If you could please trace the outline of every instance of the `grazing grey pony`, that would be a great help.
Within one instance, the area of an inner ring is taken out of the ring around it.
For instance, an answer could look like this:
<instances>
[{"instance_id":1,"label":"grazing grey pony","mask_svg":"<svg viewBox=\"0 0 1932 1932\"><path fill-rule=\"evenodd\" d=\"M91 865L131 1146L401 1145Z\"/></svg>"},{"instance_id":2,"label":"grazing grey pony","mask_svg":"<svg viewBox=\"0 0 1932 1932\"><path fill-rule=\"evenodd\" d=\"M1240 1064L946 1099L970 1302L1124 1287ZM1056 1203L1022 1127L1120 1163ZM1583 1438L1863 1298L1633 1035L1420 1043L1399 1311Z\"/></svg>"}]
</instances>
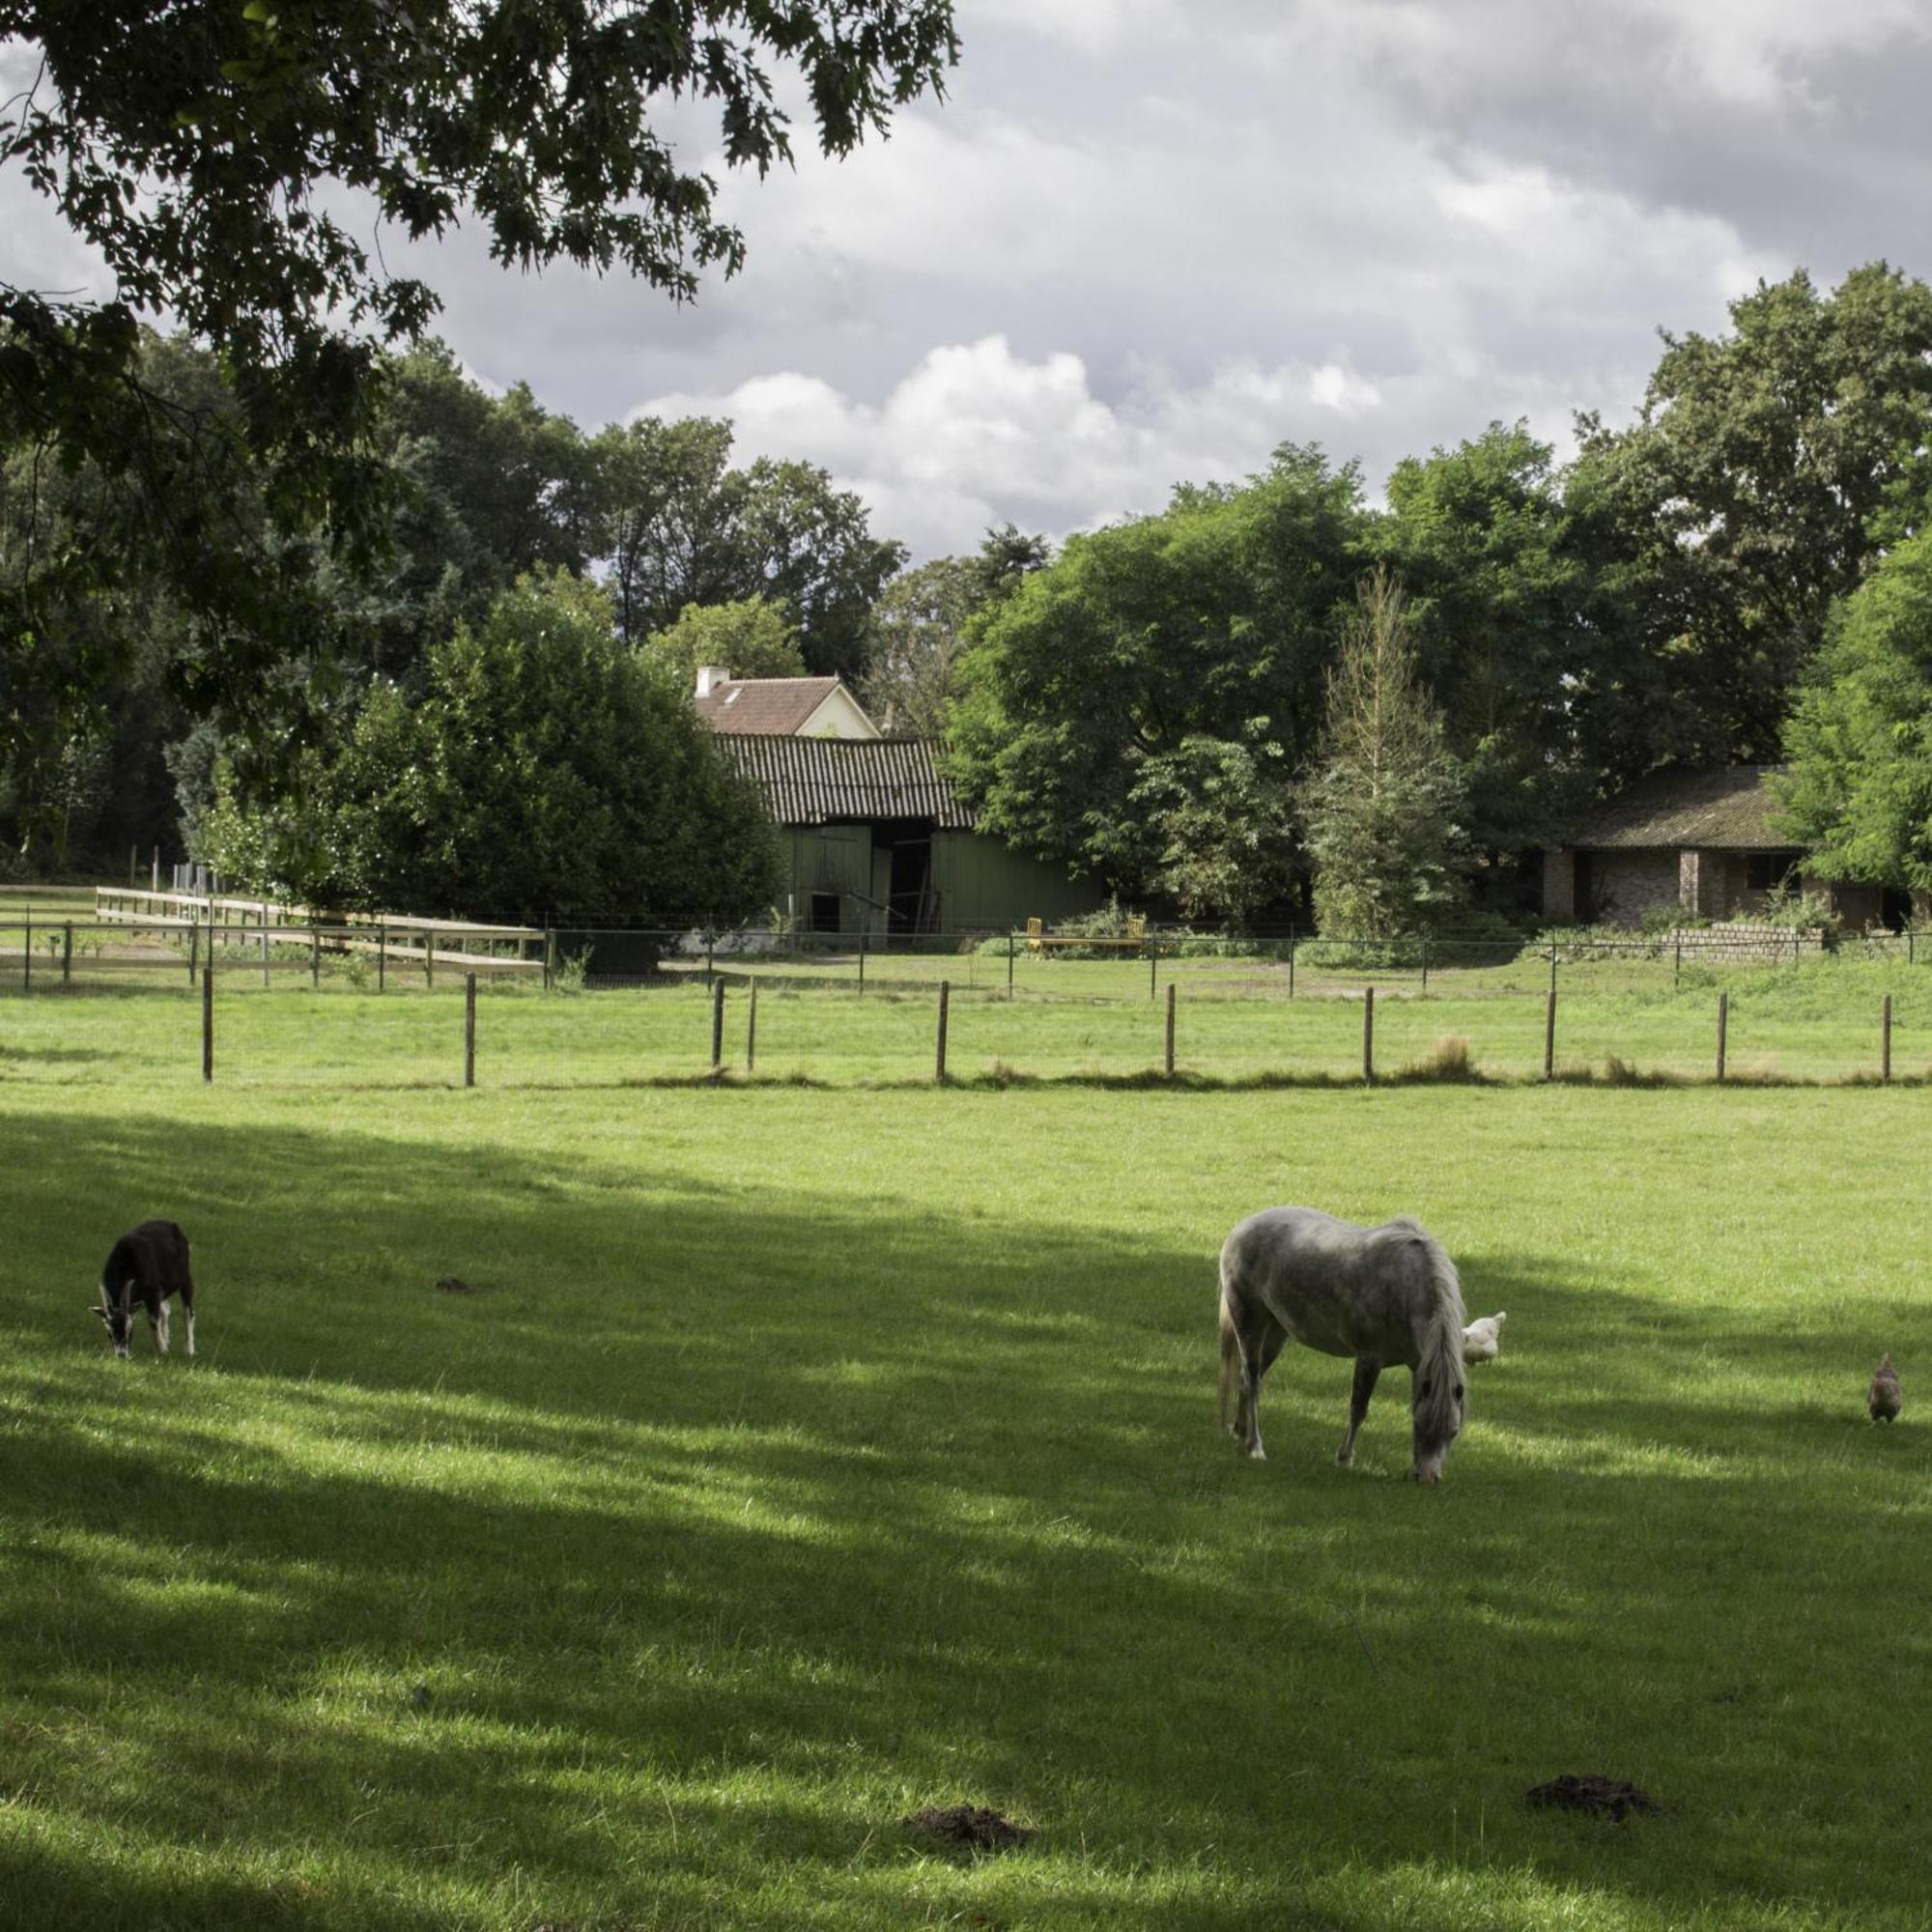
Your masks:
<instances>
[{"instance_id":1,"label":"grazing grey pony","mask_svg":"<svg viewBox=\"0 0 1932 1932\"><path fill-rule=\"evenodd\" d=\"M191 1358L195 1352L194 1293L188 1241L182 1229L170 1220L148 1220L122 1236L115 1243L102 1268L99 1315L109 1330L117 1358L128 1358L134 1305L146 1307L157 1352L166 1355L169 1346L169 1297L179 1294L185 1323L185 1355Z\"/></svg>"},{"instance_id":2,"label":"grazing grey pony","mask_svg":"<svg viewBox=\"0 0 1932 1932\"><path fill-rule=\"evenodd\" d=\"M1463 1419L1463 1333L1465 1318L1457 1270L1445 1251L1415 1223L1404 1217L1366 1231L1313 1208L1289 1207L1262 1210L1237 1225L1224 1244L1220 1260L1220 1393L1223 1423L1239 1376L1239 1398L1231 1429L1256 1460L1264 1457L1258 1415L1260 1381L1289 1339L1324 1353L1355 1359L1349 1427L1336 1461L1351 1465L1355 1441L1383 1365L1400 1363L1412 1371L1413 1468L1416 1480L1435 1484Z\"/></svg>"}]
</instances>

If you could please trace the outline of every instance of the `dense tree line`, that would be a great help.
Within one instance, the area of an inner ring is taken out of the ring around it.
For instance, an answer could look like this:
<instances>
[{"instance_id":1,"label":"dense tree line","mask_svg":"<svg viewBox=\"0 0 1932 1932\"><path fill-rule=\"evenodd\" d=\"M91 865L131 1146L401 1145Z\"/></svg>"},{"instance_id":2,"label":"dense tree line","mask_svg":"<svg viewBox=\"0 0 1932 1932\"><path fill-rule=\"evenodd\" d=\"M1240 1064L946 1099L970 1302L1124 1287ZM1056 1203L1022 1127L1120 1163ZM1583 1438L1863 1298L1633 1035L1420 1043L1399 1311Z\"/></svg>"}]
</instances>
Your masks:
<instances>
[{"instance_id":1,"label":"dense tree line","mask_svg":"<svg viewBox=\"0 0 1932 1932\"><path fill-rule=\"evenodd\" d=\"M1911 747L1923 723L1920 527L1932 472L1932 290L1878 264L1823 293L1802 273L1741 298L1722 336L1671 338L1628 427L1583 418L1568 464L1518 423L1399 464L1375 506L1353 467L1291 444L1247 482L1181 486L1162 510L1052 546L1009 525L972 554L903 568L905 554L827 473L800 461L734 462L728 423L641 420L586 432L520 386L490 394L432 340L381 361L362 452L388 509L380 543L355 557L275 509L273 471L242 463L226 430L248 407L218 358L177 338L139 338L141 386L215 451L227 554L263 556L292 613L275 639L239 642L148 561L141 480L16 439L0 457L0 567L35 586L35 624L0 656L6 736L0 805L14 851L100 862L157 836L174 796L189 839L315 891L375 893L368 864L296 864L329 841L294 832L292 800L320 819L374 795L374 748L404 744L403 714L447 719L448 654L539 621L536 586L594 581L610 634L662 692L711 661L750 675L839 671L889 728L947 737L953 774L993 834L1196 917L1253 919L1305 905L1320 870L1331 921L1397 888L1365 875L1340 890L1396 793L1359 786L1361 639L1375 629L1429 810L1409 817L1442 836L1411 867L1405 917L1445 919L1520 903L1522 856L1562 836L1591 800L1662 764L1795 758L1794 824L1839 873L1901 885L1932 881L1932 835ZM1366 632L1362 584L1391 593Z\"/></svg>"},{"instance_id":2,"label":"dense tree line","mask_svg":"<svg viewBox=\"0 0 1932 1932\"><path fill-rule=\"evenodd\" d=\"M1821 293L1802 271L1734 302L1728 335L1669 338L1634 421L1621 430L1579 417L1577 455L1566 466L1518 424L1397 466L1382 508L1364 503L1355 472L1291 446L1242 488L1180 488L1164 513L1070 540L1060 557L979 624L958 674L953 768L988 823L1025 849L1076 862L1121 890L1237 915L1300 903L1315 860L1377 847L1374 813L1340 818L1335 694L1359 584L1383 570L1405 594L1399 633L1420 700L1408 742L1427 758L1476 909L1508 912L1521 904L1520 858L1561 837L1588 802L1663 764L1776 761L1786 749L1806 770L1794 821L1841 875L1918 883L1896 841L1851 835L1851 777L1882 740L1897 751L1924 635L1910 575L1932 481L1932 289L1880 263ZM1895 759L1891 778L1872 782L1866 816L1889 823L1917 808ZM1416 860L1412 915L1461 907L1462 893L1419 892L1436 862ZM1841 768L1828 786L1819 769L1828 724ZM1357 856L1353 880L1372 899L1381 888Z\"/></svg>"}]
</instances>

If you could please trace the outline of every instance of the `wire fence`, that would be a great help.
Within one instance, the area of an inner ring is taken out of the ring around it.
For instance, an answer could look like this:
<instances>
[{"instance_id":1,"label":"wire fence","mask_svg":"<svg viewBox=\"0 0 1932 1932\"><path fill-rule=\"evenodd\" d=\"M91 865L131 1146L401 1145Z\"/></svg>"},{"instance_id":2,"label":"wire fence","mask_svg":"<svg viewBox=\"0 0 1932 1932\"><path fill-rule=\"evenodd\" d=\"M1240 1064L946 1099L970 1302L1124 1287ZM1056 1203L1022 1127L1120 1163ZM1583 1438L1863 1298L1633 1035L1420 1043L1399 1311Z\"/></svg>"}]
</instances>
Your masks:
<instances>
[{"instance_id":1,"label":"wire fence","mask_svg":"<svg viewBox=\"0 0 1932 1932\"><path fill-rule=\"evenodd\" d=\"M1821 947L1737 936L1564 937L1529 944L1489 936L1363 945L1295 936L1236 942L1151 934L1125 941L1030 946L1026 935L709 934L689 928L526 930L402 922L285 924L155 917L138 920L24 919L0 923L0 1082L211 1082L276 1086L597 1087L745 1078L853 1085L909 1081L1287 1084L1417 1080L1799 1081L1926 1080L1932 1063L1932 953L1917 932Z\"/></svg>"}]
</instances>

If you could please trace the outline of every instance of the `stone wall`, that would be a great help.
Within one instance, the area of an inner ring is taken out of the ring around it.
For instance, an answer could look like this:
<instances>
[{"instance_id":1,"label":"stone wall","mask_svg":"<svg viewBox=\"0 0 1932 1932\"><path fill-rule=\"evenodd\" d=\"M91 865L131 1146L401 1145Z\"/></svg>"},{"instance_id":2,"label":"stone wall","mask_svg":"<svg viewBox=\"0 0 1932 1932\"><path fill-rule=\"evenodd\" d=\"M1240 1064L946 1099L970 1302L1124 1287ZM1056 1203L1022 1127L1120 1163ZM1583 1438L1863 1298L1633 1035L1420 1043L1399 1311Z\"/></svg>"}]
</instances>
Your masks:
<instances>
[{"instance_id":1,"label":"stone wall","mask_svg":"<svg viewBox=\"0 0 1932 1932\"><path fill-rule=\"evenodd\" d=\"M1820 933L1788 927L1720 923L1708 926L1677 928L1664 935L1664 944L1674 949L1681 941L1683 957L1699 963L1758 964L1792 963L1795 958L1815 955L1824 950Z\"/></svg>"}]
</instances>

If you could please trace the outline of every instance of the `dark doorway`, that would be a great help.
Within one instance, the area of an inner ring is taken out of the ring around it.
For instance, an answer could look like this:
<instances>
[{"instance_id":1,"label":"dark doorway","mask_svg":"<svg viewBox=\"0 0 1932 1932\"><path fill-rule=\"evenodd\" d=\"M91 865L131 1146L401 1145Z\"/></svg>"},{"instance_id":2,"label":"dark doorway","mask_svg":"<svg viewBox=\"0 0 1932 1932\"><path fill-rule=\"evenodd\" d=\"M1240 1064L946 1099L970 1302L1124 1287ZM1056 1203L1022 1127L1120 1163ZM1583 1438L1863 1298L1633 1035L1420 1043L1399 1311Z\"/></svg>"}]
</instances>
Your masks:
<instances>
[{"instance_id":1,"label":"dark doorway","mask_svg":"<svg viewBox=\"0 0 1932 1932\"><path fill-rule=\"evenodd\" d=\"M1574 869L1573 905L1569 918L1561 923L1594 923L1600 918L1602 909L1598 901L1598 883L1592 852L1579 850L1575 853Z\"/></svg>"},{"instance_id":2,"label":"dark doorway","mask_svg":"<svg viewBox=\"0 0 1932 1932\"><path fill-rule=\"evenodd\" d=\"M841 895L836 892L813 892L810 896L810 929L815 933L838 933L840 929L840 907Z\"/></svg>"},{"instance_id":3,"label":"dark doorway","mask_svg":"<svg viewBox=\"0 0 1932 1932\"><path fill-rule=\"evenodd\" d=\"M1880 896L1880 923L1888 930L1895 933L1908 930L1912 926L1914 909L1911 892L1902 889L1889 887L1882 889Z\"/></svg>"},{"instance_id":4,"label":"dark doorway","mask_svg":"<svg viewBox=\"0 0 1932 1932\"><path fill-rule=\"evenodd\" d=\"M936 923L936 907L931 888L931 831L923 829L890 838L890 867L888 891L888 930L892 936L910 937L934 930Z\"/></svg>"}]
</instances>

